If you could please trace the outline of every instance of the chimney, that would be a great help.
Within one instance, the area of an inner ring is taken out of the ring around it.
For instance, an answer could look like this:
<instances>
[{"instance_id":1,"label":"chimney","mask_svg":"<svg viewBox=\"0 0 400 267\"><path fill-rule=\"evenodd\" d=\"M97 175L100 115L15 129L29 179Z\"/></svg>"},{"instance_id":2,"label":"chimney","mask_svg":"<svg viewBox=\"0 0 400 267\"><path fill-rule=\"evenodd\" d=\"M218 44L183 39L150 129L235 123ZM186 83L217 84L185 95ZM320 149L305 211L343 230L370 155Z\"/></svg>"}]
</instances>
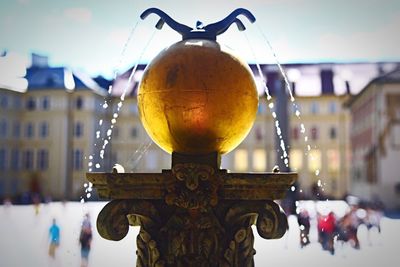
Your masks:
<instances>
[{"instance_id":1,"label":"chimney","mask_svg":"<svg viewBox=\"0 0 400 267\"><path fill-rule=\"evenodd\" d=\"M44 68L48 67L48 57L46 56L41 55L33 53L32 52L31 57L32 62L31 67L35 68Z\"/></svg>"},{"instance_id":2,"label":"chimney","mask_svg":"<svg viewBox=\"0 0 400 267\"><path fill-rule=\"evenodd\" d=\"M320 74L321 80L321 91L323 95L330 94L334 94L333 74L333 71L330 69L328 70L321 70Z\"/></svg>"}]
</instances>

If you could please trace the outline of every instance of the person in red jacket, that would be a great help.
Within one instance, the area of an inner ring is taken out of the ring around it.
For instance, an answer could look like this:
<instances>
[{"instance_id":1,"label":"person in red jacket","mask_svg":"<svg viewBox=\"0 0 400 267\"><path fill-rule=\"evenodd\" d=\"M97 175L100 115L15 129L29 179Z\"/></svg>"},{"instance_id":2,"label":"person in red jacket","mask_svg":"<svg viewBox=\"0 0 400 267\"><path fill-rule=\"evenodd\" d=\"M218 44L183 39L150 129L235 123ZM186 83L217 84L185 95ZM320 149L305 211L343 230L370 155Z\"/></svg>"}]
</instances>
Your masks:
<instances>
[{"instance_id":1,"label":"person in red jacket","mask_svg":"<svg viewBox=\"0 0 400 267\"><path fill-rule=\"evenodd\" d=\"M333 212L331 212L326 216L319 216L318 219L318 224L319 240L322 245L322 248L331 252L332 256L334 253L334 238L336 227L336 220L335 216Z\"/></svg>"}]
</instances>

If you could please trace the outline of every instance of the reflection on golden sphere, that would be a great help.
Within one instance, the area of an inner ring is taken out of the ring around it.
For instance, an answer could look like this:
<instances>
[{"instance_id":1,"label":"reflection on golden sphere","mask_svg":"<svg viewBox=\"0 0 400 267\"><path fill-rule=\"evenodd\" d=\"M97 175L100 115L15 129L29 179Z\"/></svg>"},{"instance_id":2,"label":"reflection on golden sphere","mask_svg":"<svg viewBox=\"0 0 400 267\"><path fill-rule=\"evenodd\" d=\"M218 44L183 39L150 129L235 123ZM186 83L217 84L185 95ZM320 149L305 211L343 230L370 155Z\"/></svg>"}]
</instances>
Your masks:
<instances>
[{"instance_id":1,"label":"reflection on golden sphere","mask_svg":"<svg viewBox=\"0 0 400 267\"><path fill-rule=\"evenodd\" d=\"M169 153L174 152L189 154L204 154L212 152L227 153L236 147L246 136L250 130L255 119L258 105L258 94L251 70L247 64L222 47L216 41L202 40L184 40L173 45L161 52L146 68L138 92L138 104L141 120L144 127L154 142Z\"/></svg>"}]
</instances>

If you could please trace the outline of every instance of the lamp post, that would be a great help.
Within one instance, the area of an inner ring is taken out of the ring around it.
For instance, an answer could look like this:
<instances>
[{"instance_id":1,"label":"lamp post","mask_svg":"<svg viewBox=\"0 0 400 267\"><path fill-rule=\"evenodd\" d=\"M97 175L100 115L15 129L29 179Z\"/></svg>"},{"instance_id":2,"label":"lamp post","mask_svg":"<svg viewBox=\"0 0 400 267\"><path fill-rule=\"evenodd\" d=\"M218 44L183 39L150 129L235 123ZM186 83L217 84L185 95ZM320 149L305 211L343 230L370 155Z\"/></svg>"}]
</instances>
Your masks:
<instances>
[{"instance_id":1,"label":"lamp post","mask_svg":"<svg viewBox=\"0 0 400 267\"><path fill-rule=\"evenodd\" d=\"M230 151L244 139L253 124L257 112L258 98L254 80L248 65L215 42L217 35L225 32L233 22L242 30L246 29L237 16L243 15L253 22L256 18L246 9L237 9L221 21L203 27L201 23L194 29L176 22L159 9L151 8L142 13L142 19L153 13L161 17L156 26L160 30L165 22L182 35L182 40L160 53L146 68L138 92L138 105L143 126L155 143L168 152L172 153L172 168L155 173L87 173L87 177L97 189L100 197L112 200L102 209L97 219L97 229L102 237L111 240L120 240L127 234L129 225L141 227L137 240L137 266L254 266L254 238L251 226L255 224L260 237L271 239L282 237L287 229L287 217L273 200L282 198L297 178L296 173L231 173L220 168L220 155Z\"/></svg>"}]
</instances>

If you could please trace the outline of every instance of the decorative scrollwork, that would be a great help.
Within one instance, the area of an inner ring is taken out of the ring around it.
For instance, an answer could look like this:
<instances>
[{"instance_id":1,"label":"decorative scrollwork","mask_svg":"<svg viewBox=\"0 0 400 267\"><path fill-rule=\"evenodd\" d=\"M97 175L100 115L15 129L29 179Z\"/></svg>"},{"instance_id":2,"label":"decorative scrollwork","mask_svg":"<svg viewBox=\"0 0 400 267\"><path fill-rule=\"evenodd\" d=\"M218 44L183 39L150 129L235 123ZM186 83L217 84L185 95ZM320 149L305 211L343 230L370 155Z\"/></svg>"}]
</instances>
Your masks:
<instances>
[{"instance_id":1,"label":"decorative scrollwork","mask_svg":"<svg viewBox=\"0 0 400 267\"><path fill-rule=\"evenodd\" d=\"M167 186L167 194L165 199L167 204L172 205L187 209L200 209L204 211L209 206L215 206L218 201L217 191L221 182L217 176L213 176L214 172L213 168L207 165L188 163L186 164L176 164L172 169L172 174L175 179L171 179Z\"/></svg>"},{"instance_id":2,"label":"decorative scrollwork","mask_svg":"<svg viewBox=\"0 0 400 267\"><path fill-rule=\"evenodd\" d=\"M258 234L262 237L266 239L278 239L282 237L286 232L288 228L288 223L286 215L279 205L272 201L267 201L266 200L259 211L256 225Z\"/></svg>"},{"instance_id":3,"label":"decorative scrollwork","mask_svg":"<svg viewBox=\"0 0 400 267\"><path fill-rule=\"evenodd\" d=\"M97 221L97 228L100 235L104 238L109 240L118 241L125 237L128 232L129 225L140 225L141 229L137 239L137 267L160 267L165 265L160 258L160 254L157 243L150 233L157 233L160 225L160 217L158 212L152 203L148 201L134 200L111 200L102 210L98 216Z\"/></svg>"},{"instance_id":4,"label":"decorative scrollwork","mask_svg":"<svg viewBox=\"0 0 400 267\"><path fill-rule=\"evenodd\" d=\"M232 237L224 253L224 259L221 266L254 266L254 262L253 258L255 251L253 248L254 238L251 227L252 224L256 223L258 232L261 237L268 239L277 239L283 236L287 229L287 220L285 215L278 205L272 201L245 201L234 204L228 211L225 218L225 228L230 229Z\"/></svg>"}]
</instances>

